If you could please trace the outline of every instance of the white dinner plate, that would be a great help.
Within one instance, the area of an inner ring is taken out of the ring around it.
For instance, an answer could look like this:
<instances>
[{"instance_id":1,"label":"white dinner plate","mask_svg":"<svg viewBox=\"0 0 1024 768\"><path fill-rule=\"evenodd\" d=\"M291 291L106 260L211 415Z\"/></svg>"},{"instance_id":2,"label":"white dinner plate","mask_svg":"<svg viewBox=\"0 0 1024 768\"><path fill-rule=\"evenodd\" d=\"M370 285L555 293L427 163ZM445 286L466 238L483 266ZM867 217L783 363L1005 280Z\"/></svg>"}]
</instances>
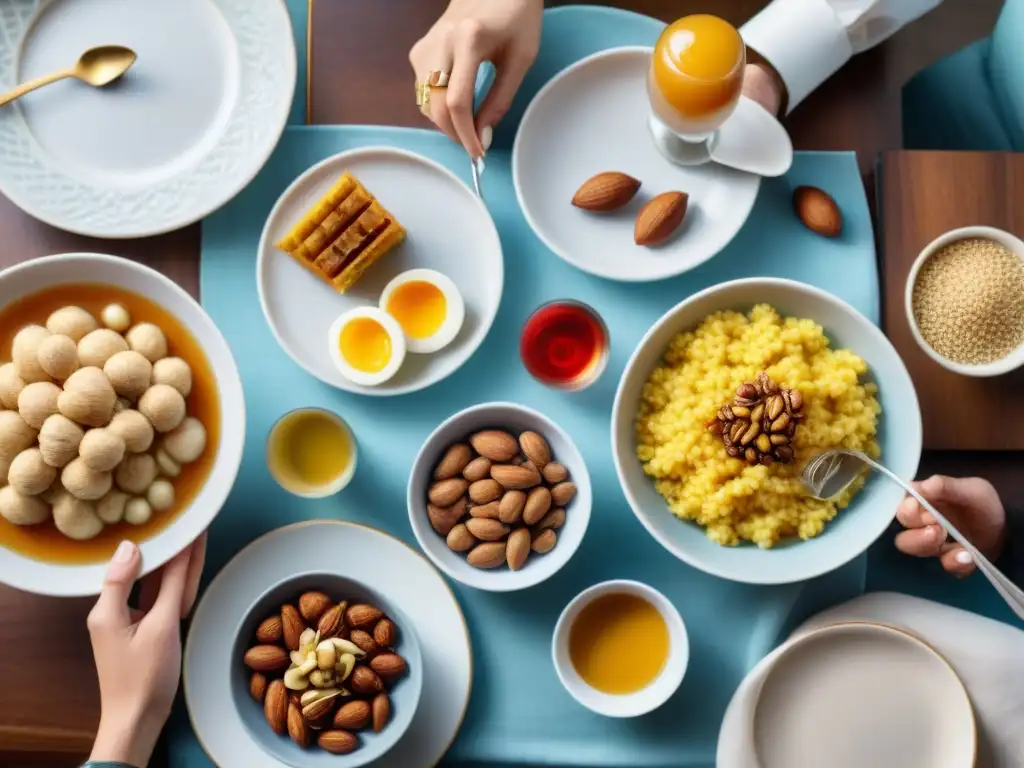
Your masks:
<instances>
[{"instance_id":1,"label":"white dinner plate","mask_svg":"<svg viewBox=\"0 0 1024 768\"><path fill-rule=\"evenodd\" d=\"M272 209L261 236L257 264L257 284L261 306L275 338L298 365L325 383L353 393L381 396L405 394L428 387L454 373L483 342L497 313L503 289L503 258L498 232L483 202L449 170L419 154L386 147L368 147L340 153L313 166L290 185ZM378 386L358 386L342 375L332 360L328 330L340 314L357 307L377 306L383 289L398 273L415 268L434 269L454 281L465 302L465 317L462 329L451 343L435 354L408 354L395 377ZM405 241L372 265L354 286L342 295L274 246L345 171L350 171L408 231Z\"/></svg>"},{"instance_id":2,"label":"white dinner plate","mask_svg":"<svg viewBox=\"0 0 1024 768\"><path fill-rule=\"evenodd\" d=\"M121 79L101 90L71 79L49 85L0 110L0 191L30 215L64 230L97 237L126 238L154 235L191 224L224 204L248 184L269 157L285 126L296 84L296 54L290 18L283 0L0 0L0 93L23 81L71 66L85 49L111 43L135 49L138 59Z\"/></svg>"},{"instance_id":3,"label":"white dinner plate","mask_svg":"<svg viewBox=\"0 0 1024 768\"><path fill-rule=\"evenodd\" d=\"M719 764L726 768L910 768L972 768L976 755L976 730L972 705L961 680L946 660L927 644L905 631L874 623L842 623L815 630L787 644L751 671L752 685L742 684L739 692L755 699L745 718L737 715L745 708L733 700L723 722L733 725L729 734L724 727L720 739L750 739L750 748L729 750L746 756L738 763Z\"/></svg>"},{"instance_id":4,"label":"white dinner plate","mask_svg":"<svg viewBox=\"0 0 1024 768\"><path fill-rule=\"evenodd\" d=\"M251 735L238 707L254 705L247 697L237 697L231 683L231 670L238 664L236 636L251 607L271 587L298 574L333 573L361 583L380 596L383 603L397 606L416 634L423 662L422 699L404 736L374 765L380 768L420 768L437 764L453 741L466 712L472 680L472 654L468 629L461 608L446 581L423 556L395 537L370 527L348 522L320 520L289 525L266 534L243 549L215 576L195 610L184 651L183 680L185 699L193 729L205 752L219 768L276 768L282 764L266 752Z\"/></svg>"},{"instance_id":5,"label":"white dinner plate","mask_svg":"<svg viewBox=\"0 0 1024 768\"><path fill-rule=\"evenodd\" d=\"M676 166L663 158L652 141L647 122L650 110L645 84L652 49L644 46L609 49L581 60L559 73L539 91L525 111L515 139L512 157L513 183L525 218L539 238L552 252L582 270L612 280L635 282L659 280L686 272L714 256L730 242L748 218L760 186L760 177L714 164L691 167ZM689 194L687 214L678 232L663 245L651 248L637 246L633 241L634 221L642 204L657 194L675 189ZM583 182L602 171L622 171L641 181L642 186L634 199L621 210L608 214L596 214L575 208L570 201Z\"/></svg>"}]
</instances>

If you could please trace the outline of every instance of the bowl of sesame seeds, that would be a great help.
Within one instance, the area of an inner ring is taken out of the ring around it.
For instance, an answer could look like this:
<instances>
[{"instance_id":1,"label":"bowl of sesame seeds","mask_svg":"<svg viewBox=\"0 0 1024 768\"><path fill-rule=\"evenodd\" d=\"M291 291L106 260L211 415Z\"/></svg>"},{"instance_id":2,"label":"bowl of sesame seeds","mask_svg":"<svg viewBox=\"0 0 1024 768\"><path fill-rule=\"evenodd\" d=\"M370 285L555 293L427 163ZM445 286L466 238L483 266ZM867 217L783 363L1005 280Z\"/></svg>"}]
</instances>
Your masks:
<instances>
[{"instance_id":1,"label":"bowl of sesame seeds","mask_svg":"<svg viewBox=\"0 0 1024 768\"><path fill-rule=\"evenodd\" d=\"M920 254L910 270L905 291L905 306L910 328L916 342L928 356L950 371L968 376L989 377L1008 373L1024 364L1024 242L1010 233L992 227L973 226L952 230L935 239Z\"/></svg>"}]
</instances>

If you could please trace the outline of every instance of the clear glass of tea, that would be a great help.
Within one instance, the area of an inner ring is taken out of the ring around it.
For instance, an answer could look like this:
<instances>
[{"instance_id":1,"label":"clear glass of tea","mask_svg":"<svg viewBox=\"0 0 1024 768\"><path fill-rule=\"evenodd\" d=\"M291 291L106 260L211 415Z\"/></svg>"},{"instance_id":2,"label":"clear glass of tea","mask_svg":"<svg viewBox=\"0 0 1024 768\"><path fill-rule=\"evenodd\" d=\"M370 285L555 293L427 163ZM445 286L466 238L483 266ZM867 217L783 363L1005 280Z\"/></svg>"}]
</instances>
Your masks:
<instances>
[{"instance_id":1,"label":"clear glass of tea","mask_svg":"<svg viewBox=\"0 0 1024 768\"><path fill-rule=\"evenodd\" d=\"M593 384L607 367L609 347L608 329L599 314L590 306L574 300L558 300L541 305L532 313L523 326L520 341L520 356L527 371L540 382L554 388L569 390L581 390Z\"/></svg>"}]
</instances>

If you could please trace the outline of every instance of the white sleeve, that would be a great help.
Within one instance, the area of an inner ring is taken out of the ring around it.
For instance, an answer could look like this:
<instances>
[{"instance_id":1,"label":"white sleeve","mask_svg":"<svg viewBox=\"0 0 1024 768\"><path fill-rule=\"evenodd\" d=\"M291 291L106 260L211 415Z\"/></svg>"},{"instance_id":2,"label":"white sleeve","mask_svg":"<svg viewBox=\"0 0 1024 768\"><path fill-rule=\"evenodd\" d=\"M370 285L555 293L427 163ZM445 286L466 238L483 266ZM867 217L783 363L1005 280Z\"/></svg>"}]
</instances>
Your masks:
<instances>
[{"instance_id":1,"label":"white sleeve","mask_svg":"<svg viewBox=\"0 0 1024 768\"><path fill-rule=\"evenodd\" d=\"M788 90L788 109L791 110L840 68L853 55L877 45L903 26L940 4L943 0L775 0L739 29L746 44L766 59L780 75Z\"/></svg>"}]
</instances>

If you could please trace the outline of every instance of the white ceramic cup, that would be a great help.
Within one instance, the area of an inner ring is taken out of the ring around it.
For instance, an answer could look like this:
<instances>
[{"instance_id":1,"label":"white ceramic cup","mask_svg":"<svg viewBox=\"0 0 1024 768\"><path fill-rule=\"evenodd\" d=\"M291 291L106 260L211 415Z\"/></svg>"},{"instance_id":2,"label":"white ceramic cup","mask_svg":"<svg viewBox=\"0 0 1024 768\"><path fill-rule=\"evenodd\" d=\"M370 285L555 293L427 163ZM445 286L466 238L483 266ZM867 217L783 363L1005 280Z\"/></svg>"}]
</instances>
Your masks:
<instances>
[{"instance_id":1,"label":"white ceramic cup","mask_svg":"<svg viewBox=\"0 0 1024 768\"><path fill-rule=\"evenodd\" d=\"M552 645L553 662L559 678L566 690L581 704L597 714L619 718L635 717L652 711L667 701L675 692L683 680L689 659L688 635L682 618L675 606L660 592L645 584L629 580L612 580L597 584L583 591L569 603L560 616L555 627ZM610 594L625 594L640 597L655 607L661 614L668 628L670 641L668 657L658 676L644 688L630 694L609 694L595 689L581 678L574 666L569 654L569 639L572 626L582 610L594 600Z\"/></svg>"},{"instance_id":2,"label":"white ceramic cup","mask_svg":"<svg viewBox=\"0 0 1024 768\"><path fill-rule=\"evenodd\" d=\"M275 422L268 434L266 442L266 463L271 475L280 487L294 495L305 498L323 498L336 494L345 488L353 478L357 466L358 452L357 441L348 424L338 415L328 410L315 407L301 407L286 412ZM280 431L291 420L304 414L318 415L336 424L346 436L351 455L346 467L334 480L321 486L299 486L289 478L281 475L271 455L275 441L280 438Z\"/></svg>"},{"instance_id":3,"label":"white ceramic cup","mask_svg":"<svg viewBox=\"0 0 1024 768\"><path fill-rule=\"evenodd\" d=\"M913 338L926 355L946 369L962 375L977 377L990 377L1006 374L1024 364L1024 343L1020 345L1004 358L993 362L980 364L960 364L945 358L932 348L922 336L913 311L913 292L921 268L940 248L959 240L977 238L989 239L1002 245L1024 261L1024 242L1019 238L1005 231L990 226L968 226L949 231L935 239L924 248L910 269L905 288L905 312Z\"/></svg>"}]
</instances>

